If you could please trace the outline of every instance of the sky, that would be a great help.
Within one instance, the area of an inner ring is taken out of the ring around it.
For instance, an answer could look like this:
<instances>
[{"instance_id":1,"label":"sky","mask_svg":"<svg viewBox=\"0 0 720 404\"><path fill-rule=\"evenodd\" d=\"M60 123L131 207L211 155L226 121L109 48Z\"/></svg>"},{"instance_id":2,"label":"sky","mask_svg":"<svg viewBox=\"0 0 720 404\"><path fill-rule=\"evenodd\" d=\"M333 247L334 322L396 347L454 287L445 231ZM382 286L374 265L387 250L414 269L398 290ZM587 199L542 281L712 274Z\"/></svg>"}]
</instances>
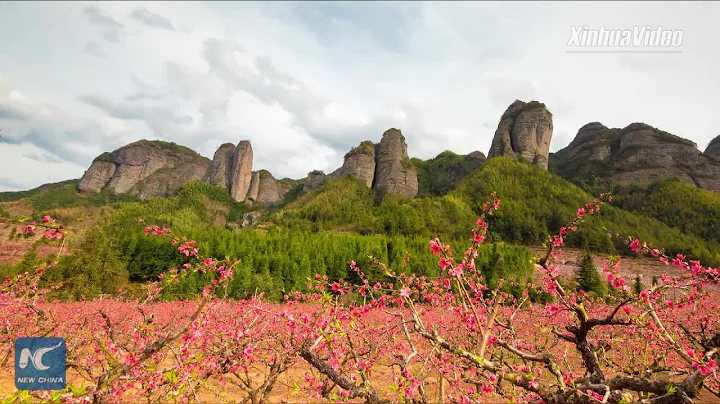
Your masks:
<instances>
[{"instance_id":1,"label":"sky","mask_svg":"<svg viewBox=\"0 0 720 404\"><path fill-rule=\"evenodd\" d=\"M551 152L565 147L584 124L598 121L609 127L622 127L640 121L694 141L701 150L720 132L720 25L720 3L581 2L524 3L465 2L200 2L0 2L0 149L0 191L25 190L46 183L81 177L96 156L140 139L159 139L183 144L210 158L221 143L251 140L254 152L254 169L267 169L277 177L301 178L314 169L332 171L341 165L344 153L363 140L379 141L384 131L392 127L403 130L411 157L431 158L447 149L463 154L477 150L487 153L501 114L515 99L543 101L555 117ZM666 53L567 52L572 27L631 29L637 25L683 31L682 45Z\"/></svg>"}]
</instances>

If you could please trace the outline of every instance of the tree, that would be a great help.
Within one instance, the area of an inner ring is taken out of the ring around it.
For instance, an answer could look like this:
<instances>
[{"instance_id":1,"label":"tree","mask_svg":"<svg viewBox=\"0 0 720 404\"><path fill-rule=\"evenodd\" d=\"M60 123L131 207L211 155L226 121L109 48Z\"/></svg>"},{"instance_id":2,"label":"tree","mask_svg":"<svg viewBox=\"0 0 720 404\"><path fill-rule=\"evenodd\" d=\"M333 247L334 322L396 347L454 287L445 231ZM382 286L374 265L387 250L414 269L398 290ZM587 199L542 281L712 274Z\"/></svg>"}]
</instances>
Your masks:
<instances>
[{"instance_id":1,"label":"tree","mask_svg":"<svg viewBox=\"0 0 720 404\"><path fill-rule=\"evenodd\" d=\"M580 290L583 290L588 293L593 293L603 298L607 293L607 288L593 262L593 255L587 250L585 250L579 267L576 271L576 279Z\"/></svg>"},{"instance_id":2,"label":"tree","mask_svg":"<svg viewBox=\"0 0 720 404\"><path fill-rule=\"evenodd\" d=\"M60 293L76 298L83 296L92 297L96 295L114 293L120 288L127 284L129 276L124 263L114 241L105 233L101 227L97 226L89 229L78 250L72 255L62 260L58 266L64 280L63 288Z\"/></svg>"}]
</instances>

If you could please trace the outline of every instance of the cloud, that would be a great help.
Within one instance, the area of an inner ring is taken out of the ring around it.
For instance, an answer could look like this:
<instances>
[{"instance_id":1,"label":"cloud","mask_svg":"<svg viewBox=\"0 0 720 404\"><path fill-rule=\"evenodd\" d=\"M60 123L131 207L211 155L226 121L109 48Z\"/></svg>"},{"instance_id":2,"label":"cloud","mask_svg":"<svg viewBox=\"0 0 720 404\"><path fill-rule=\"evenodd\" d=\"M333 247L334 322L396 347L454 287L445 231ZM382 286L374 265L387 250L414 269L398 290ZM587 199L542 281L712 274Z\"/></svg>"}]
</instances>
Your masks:
<instances>
[{"instance_id":1,"label":"cloud","mask_svg":"<svg viewBox=\"0 0 720 404\"><path fill-rule=\"evenodd\" d=\"M565 147L582 125L596 120L617 128L639 120L705 145L717 133L720 84L715 78L720 52L712 41L720 35L718 6L682 3L493 3L403 2L397 3L247 2L151 3L140 8L134 3L100 2L95 5L9 2L0 14L0 38L25 33L19 40L0 42L0 148L17 153L17 162L32 167L54 164L52 172L33 172L26 184L35 185L47 175L54 181L80 176L95 155L143 138L176 141L210 158L219 144L249 138L255 151L255 167L269 169L275 176L299 178L312 169L335 170L348 149L363 140L378 141L385 130L394 126L403 130L411 156L430 159L446 148L459 153L488 149L501 114L515 99L543 101L554 115L553 151ZM572 54L565 53L571 25L629 28L648 24L685 30L683 53L670 55ZM38 164L29 157L49 156L66 162ZM0 173L15 169L9 162L0 160Z\"/></svg>"},{"instance_id":2,"label":"cloud","mask_svg":"<svg viewBox=\"0 0 720 404\"><path fill-rule=\"evenodd\" d=\"M103 31L103 36L107 41L114 42L119 42L124 25L118 21L104 14L98 7L93 6L89 6L84 9L86 15L89 20Z\"/></svg>"},{"instance_id":3,"label":"cloud","mask_svg":"<svg viewBox=\"0 0 720 404\"><path fill-rule=\"evenodd\" d=\"M26 120L30 117L27 114L9 105L4 105L0 104L0 120Z\"/></svg>"},{"instance_id":4,"label":"cloud","mask_svg":"<svg viewBox=\"0 0 720 404\"><path fill-rule=\"evenodd\" d=\"M20 182L15 181L9 178L4 178L0 177L0 192L20 191L25 189L25 184Z\"/></svg>"},{"instance_id":5,"label":"cloud","mask_svg":"<svg viewBox=\"0 0 720 404\"><path fill-rule=\"evenodd\" d=\"M46 163L63 163L63 160L51 155L34 153L26 152L27 153L22 153L22 157L39 162Z\"/></svg>"},{"instance_id":6,"label":"cloud","mask_svg":"<svg viewBox=\"0 0 720 404\"><path fill-rule=\"evenodd\" d=\"M131 17L141 23L151 27L169 30L174 31L175 29L170 19L159 14L154 13L145 8L139 8L132 11Z\"/></svg>"},{"instance_id":7,"label":"cloud","mask_svg":"<svg viewBox=\"0 0 720 404\"><path fill-rule=\"evenodd\" d=\"M103 49L102 45L96 42L87 42L83 48L86 53L94 54L95 55L100 57L107 58L108 56L107 52Z\"/></svg>"}]
</instances>

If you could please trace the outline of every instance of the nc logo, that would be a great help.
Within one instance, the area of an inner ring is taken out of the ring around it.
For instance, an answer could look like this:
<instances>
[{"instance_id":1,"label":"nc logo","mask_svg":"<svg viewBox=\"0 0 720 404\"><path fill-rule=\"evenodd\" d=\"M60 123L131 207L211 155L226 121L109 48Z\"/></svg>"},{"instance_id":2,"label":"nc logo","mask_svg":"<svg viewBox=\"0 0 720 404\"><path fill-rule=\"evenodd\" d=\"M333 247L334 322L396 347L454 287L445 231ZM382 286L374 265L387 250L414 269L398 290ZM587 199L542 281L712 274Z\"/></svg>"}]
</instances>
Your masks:
<instances>
[{"instance_id":1,"label":"nc logo","mask_svg":"<svg viewBox=\"0 0 720 404\"><path fill-rule=\"evenodd\" d=\"M33 355L29 348L23 348L20 353L19 366L21 369L25 369L30 362L35 369L43 371L49 369L50 367L43 364L42 360L44 355L49 352L54 350L62 346L64 342L62 341L57 344L51 347L45 348L40 348L35 351Z\"/></svg>"},{"instance_id":2,"label":"nc logo","mask_svg":"<svg viewBox=\"0 0 720 404\"><path fill-rule=\"evenodd\" d=\"M62 390L66 385L66 344L63 338L18 338L15 343L15 383L17 390Z\"/></svg>"}]
</instances>

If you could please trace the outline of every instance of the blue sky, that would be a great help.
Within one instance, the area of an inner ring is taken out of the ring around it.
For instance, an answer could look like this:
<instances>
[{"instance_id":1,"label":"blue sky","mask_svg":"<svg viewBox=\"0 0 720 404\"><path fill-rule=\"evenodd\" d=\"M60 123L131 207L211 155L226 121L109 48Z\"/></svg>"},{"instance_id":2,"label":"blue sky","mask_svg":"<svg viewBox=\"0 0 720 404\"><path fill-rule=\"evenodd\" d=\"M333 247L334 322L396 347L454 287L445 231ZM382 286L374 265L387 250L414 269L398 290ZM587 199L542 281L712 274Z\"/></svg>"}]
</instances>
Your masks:
<instances>
[{"instance_id":1,"label":"blue sky","mask_svg":"<svg viewBox=\"0 0 720 404\"><path fill-rule=\"evenodd\" d=\"M695 141L701 149L720 132L719 70L720 6L716 3L624 3L358 2L319 3L174 2L0 2L0 156L0 191L26 189L45 183L80 177L96 155L139 139L162 139L188 145L209 158L221 143L250 139L255 153L255 169L266 168L278 177L300 178L313 169L331 171L340 165L345 152L363 139L378 141L386 128L398 127L406 134L410 155L428 159L447 149L460 153L487 151L501 113L516 99L544 101L554 115L553 151L566 146L581 126L594 120L615 128L641 121ZM638 24L684 30L681 54L568 54L566 46L573 25L629 29Z\"/></svg>"}]
</instances>

